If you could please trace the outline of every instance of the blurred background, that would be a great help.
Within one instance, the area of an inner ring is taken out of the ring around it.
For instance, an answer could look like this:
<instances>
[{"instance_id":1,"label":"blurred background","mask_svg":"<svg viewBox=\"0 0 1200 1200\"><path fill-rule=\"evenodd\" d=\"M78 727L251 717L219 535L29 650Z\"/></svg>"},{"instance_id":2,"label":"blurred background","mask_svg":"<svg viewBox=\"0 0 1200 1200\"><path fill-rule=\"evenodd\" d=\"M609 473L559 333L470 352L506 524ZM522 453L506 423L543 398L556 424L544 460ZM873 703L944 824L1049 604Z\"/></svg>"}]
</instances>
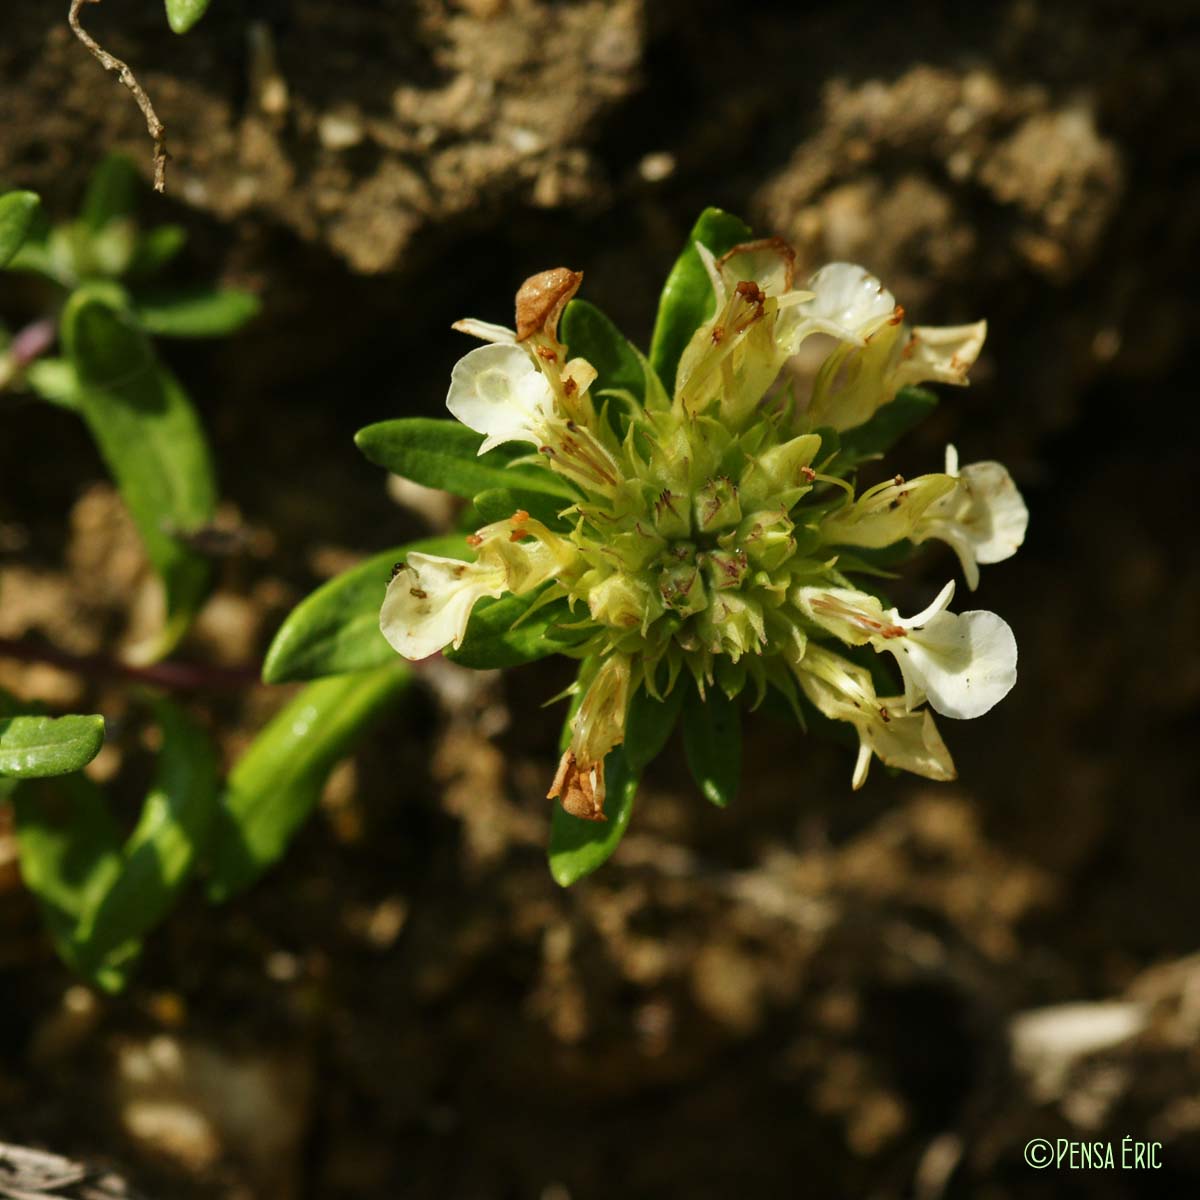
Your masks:
<instances>
[{"instance_id":1,"label":"blurred background","mask_svg":"<svg viewBox=\"0 0 1200 1200\"><path fill-rule=\"evenodd\" d=\"M182 654L229 666L255 663L290 605L357 558L439 527L447 512L398 490L354 450L353 431L375 419L441 412L450 366L473 343L448 329L462 315L507 323L515 287L532 272L561 264L585 271L584 294L644 346L662 281L699 209L716 203L795 243L803 263L857 260L881 276L918 324L989 319L990 336L968 392L945 390L937 416L898 448L904 473L940 469L944 444L1009 465L1033 514L1022 553L985 573L977 602L1010 620L1022 651L1018 688L984 720L942 724L961 776L945 787L876 770L862 793L849 792L850 755L766 718L747 723L746 772L737 806L719 813L694 793L677 744L647 774L630 834L609 866L567 893L552 884L543 859L560 711L537 707L571 678L565 661L494 674L431 670L400 713L338 772L290 855L247 896L219 912L194 895L152 939L135 984L115 1000L80 986L52 954L0 813L0 1138L110 1163L150 1197L592 1200L603 1196L1112 1197L1190 1193L1200 1182L1200 780L1196 749L1200 672L1194 364L1200 195L1200 7L1184 2L727 4L698 0L220 0L185 39L168 32L158 3L107 0L84 15L96 37L135 68L166 124L172 159L165 199L145 191L144 216L187 225L193 270L258 290L265 312L236 340L168 348L214 440L227 520L247 532ZM0 637L40 635L76 653L117 653L144 632L149 568L91 441L73 413L35 402L5 408L0 448ZM150 143L131 99L71 38L63 1L7 0L0 26L0 179L38 191L52 216L71 214L91 168L117 148L151 177ZM145 750L120 733L125 694L45 666L0 661L0 687L62 707L103 710L113 737L92 771L145 786ZM1021 1156L1029 1138L1113 1141L1162 1141L1159 1172L1032 1170ZM252 687L194 704L233 758L287 692ZM950 558L931 551L896 598L927 597L953 571Z\"/></svg>"}]
</instances>

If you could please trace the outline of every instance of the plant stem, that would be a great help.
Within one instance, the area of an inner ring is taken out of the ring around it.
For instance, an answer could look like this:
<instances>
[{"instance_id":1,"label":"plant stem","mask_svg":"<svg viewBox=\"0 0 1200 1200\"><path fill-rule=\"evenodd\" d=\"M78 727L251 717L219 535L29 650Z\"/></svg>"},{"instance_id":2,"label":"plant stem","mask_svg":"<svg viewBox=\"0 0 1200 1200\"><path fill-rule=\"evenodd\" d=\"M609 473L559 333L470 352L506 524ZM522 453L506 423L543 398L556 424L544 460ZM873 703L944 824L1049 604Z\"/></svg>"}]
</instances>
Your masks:
<instances>
[{"instance_id":1,"label":"plant stem","mask_svg":"<svg viewBox=\"0 0 1200 1200\"><path fill-rule=\"evenodd\" d=\"M164 662L139 667L101 654L79 655L27 640L0 638L0 657L25 662L49 664L89 679L99 679L115 677L171 691L207 691L240 690L261 684L261 667L257 664L234 667L224 667L178 662Z\"/></svg>"}]
</instances>

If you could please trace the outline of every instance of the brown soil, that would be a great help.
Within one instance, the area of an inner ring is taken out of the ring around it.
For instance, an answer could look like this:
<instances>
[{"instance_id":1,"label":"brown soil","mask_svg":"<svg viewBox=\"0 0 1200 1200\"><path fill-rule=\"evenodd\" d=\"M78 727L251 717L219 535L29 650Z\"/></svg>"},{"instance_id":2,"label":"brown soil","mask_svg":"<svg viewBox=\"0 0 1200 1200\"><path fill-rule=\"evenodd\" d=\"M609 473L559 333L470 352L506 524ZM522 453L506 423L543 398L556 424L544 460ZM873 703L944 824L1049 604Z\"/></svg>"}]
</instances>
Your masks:
<instances>
[{"instance_id":1,"label":"brown soil","mask_svg":"<svg viewBox=\"0 0 1200 1200\"><path fill-rule=\"evenodd\" d=\"M276 0L258 5L222 0L186 39L168 33L159 6L109 0L84 12L89 29L137 69L169 129L169 196L145 209L193 230L187 269L258 285L266 316L234 342L168 348L213 433L228 512L252 532L181 655L225 664L252 661L295 599L358 556L406 540L439 516L398 506L350 438L368 420L438 411L463 314L506 320L516 282L559 262L585 270L584 292L644 343L661 278L698 208L718 202L795 241L805 259L854 258L877 270L920 322L988 317L990 336L975 382L901 449L901 470L936 468L944 441L1011 466L1034 514L1023 553L986 573L978 602L1007 616L1021 644L1021 683L987 719L946 728L961 780L943 788L881 772L851 795L847 754L764 718L749 727L743 795L722 813L693 793L677 745L648 774L630 835L609 867L568 893L551 883L542 860L558 718L532 702L561 690L568 667L548 662L497 677L431 672L390 726L332 778L322 807L282 866L224 911L191 897L152 940L137 982L117 1000L82 990L54 959L0 823L0 1138L114 1164L150 1196L592 1200L595 1196L1104 1197L1190 1194L1200 1180L1199 782L1193 732L1200 691L1194 486L1197 420L1184 353L1196 320L1200 33L1194 5L1161 2L824 7L606 0ZM92 448L71 413L35 404L5 408L0 453L0 637L37 633L74 652L118 652L154 619L144 562ZM150 176L150 148L134 104L71 39L56 5L8 0L0 43L0 179L35 187L62 214L103 152L123 147ZM114 736L96 766L131 815L149 766L140 713L123 687L0 661L0 688L106 712ZM1031 1170L1021 1156L1029 1138L1122 1141L1162 1141L1158 1172ZM259 689L196 703L231 759L281 698ZM28 318L40 297L5 285L1 315ZM948 561L933 554L913 576L913 595L944 576Z\"/></svg>"}]
</instances>

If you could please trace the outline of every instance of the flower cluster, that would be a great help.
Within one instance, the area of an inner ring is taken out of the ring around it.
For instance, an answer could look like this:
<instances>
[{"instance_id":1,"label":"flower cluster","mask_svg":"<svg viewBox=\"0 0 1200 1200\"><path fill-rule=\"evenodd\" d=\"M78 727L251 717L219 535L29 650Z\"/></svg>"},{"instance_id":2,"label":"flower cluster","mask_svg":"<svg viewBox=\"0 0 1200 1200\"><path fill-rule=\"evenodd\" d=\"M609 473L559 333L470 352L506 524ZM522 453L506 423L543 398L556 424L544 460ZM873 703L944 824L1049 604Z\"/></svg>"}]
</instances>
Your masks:
<instances>
[{"instance_id":1,"label":"flower cluster","mask_svg":"<svg viewBox=\"0 0 1200 1200\"><path fill-rule=\"evenodd\" d=\"M796 287L791 248L775 239L739 245L719 258L697 243L711 285L713 316L698 327L680 357L672 396L644 359L645 395L597 389L597 369L559 340L559 319L583 277L563 267L532 277L517 294L516 330L468 320L457 327L485 341L455 366L446 406L460 422L484 436L480 453L509 442L528 443L533 457L570 484L577 499L543 521L522 510L473 534L474 561L466 563L413 552L389 586L380 623L398 653L416 660L463 641L475 604L485 597L536 594L535 607L565 598L580 639L568 651L586 661L571 739L550 792L575 816L603 820L605 756L623 741L631 699L639 688L660 699L679 684L761 699L770 688L853 728L861 745L852 783L862 785L872 758L938 780L954 778L953 762L930 713L967 719L987 712L1015 683L1017 651L1010 627L989 611L950 613L953 582L922 612L906 618L851 576L870 569L870 552L902 542L944 541L955 550L972 591L982 565L1011 557L1023 540L1028 512L1006 469L991 461L959 467L953 447L947 448L946 471L906 480L898 476L858 494L847 478L858 463L839 452L839 432L861 428L905 386L931 381L962 385L984 342L984 323L954 328L909 327L891 293L860 266L833 262ZM833 342L807 399L779 382L785 363L815 334ZM853 648L867 647L896 659L904 687L881 695L874 664Z\"/></svg>"}]
</instances>

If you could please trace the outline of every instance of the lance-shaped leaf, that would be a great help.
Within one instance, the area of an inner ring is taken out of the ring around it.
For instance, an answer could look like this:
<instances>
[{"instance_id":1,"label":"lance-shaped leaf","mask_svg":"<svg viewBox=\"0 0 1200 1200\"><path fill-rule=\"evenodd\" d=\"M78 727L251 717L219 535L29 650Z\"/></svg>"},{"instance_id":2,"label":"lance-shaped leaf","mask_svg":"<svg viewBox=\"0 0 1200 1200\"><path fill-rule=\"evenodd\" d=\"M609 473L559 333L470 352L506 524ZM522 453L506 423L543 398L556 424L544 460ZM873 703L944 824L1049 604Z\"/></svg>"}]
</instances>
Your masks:
<instances>
[{"instance_id":1,"label":"lance-shaped leaf","mask_svg":"<svg viewBox=\"0 0 1200 1200\"><path fill-rule=\"evenodd\" d=\"M684 696L685 687L681 684L667 694L662 701L656 700L642 687L635 692L630 702L625 724L624 755L631 769L638 775L662 752L677 722Z\"/></svg>"},{"instance_id":2,"label":"lance-shaped leaf","mask_svg":"<svg viewBox=\"0 0 1200 1200\"><path fill-rule=\"evenodd\" d=\"M154 274L170 263L182 250L187 240L187 232L181 225L163 224L149 229L137 236L133 256L127 272L130 277L143 278Z\"/></svg>"},{"instance_id":3,"label":"lance-shaped leaf","mask_svg":"<svg viewBox=\"0 0 1200 1200\"><path fill-rule=\"evenodd\" d=\"M201 853L205 850L217 806L218 774L215 752L208 735L174 704L158 699L153 704L163 739L155 777L135 829L123 848L119 871L83 915L76 938L80 958L94 970L104 965L113 953L143 937L169 914Z\"/></svg>"},{"instance_id":4,"label":"lance-shaped leaf","mask_svg":"<svg viewBox=\"0 0 1200 1200\"><path fill-rule=\"evenodd\" d=\"M560 886L569 887L598 868L610 858L627 830L631 817L639 779L629 766L620 746L608 753L605 762L606 795L605 806L606 821L588 821L571 816L556 801L552 817L548 858L552 877Z\"/></svg>"},{"instance_id":5,"label":"lance-shaped leaf","mask_svg":"<svg viewBox=\"0 0 1200 1200\"><path fill-rule=\"evenodd\" d=\"M29 232L37 213L40 201L34 193L26 191L13 191L0 196L0 268L5 267L17 253Z\"/></svg>"},{"instance_id":6,"label":"lance-shaped leaf","mask_svg":"<svg viewBox=\"0 0 1200 1200\"><path fill-rule=\"evenodd\" d=\"M56 718L36 716L16 716L0 719L0 775L27 779L67 774L79 770L96 756L104 742L104 719L97 715L75 715Z\"/></svg>"},{"instance_id":7,"label":"lance-shaped leaf","mask_svg":"<svg viewBox=\"0 0 1200 1200\"><path fill-rule=\"evenodd\" d=\"M844 468L883 455L905 434L925 420L938 405L938 396L924 388L909 386L901 389L893 400L879 408L869 420L860 426L841 432L838 468Z\"/></svg>"},{"instance_id":8,"label":"lance-shaped leaf","mask_svg":"<svg viewBox=\"0 0 1200 1200\"><path fill-rule=\"evenodd\" d=\"M395 661L397 655L380 632L380 611L394 565L414 551L468 561L473 555L463 534L418 541L377 554L325 583L294 608L276 634L266 656L263 671L264 682L275 684L303 681L375 668Z\"/></svg>"},{"instance_id":9,"label":"lance-shaped leaf","mask_svg":"<svg viewBox=\"0 0 1200 1200\"><path fill-rule=\"evenodd\" d=\"M133 305L136 319L147 332L159 336L187 338L221 337L234 333L259 313L261 306L257 297L249 292L237 289L192 288L138 292Z\"/></svg>"},{"instance_id":10,"label":"lance-shaped leaf","mask_svg":"<svg viewBox=\"0 0 1200 1200\"><path fill-rule=\"evenodd\" d=\"M598 308L586 301L576 299L568 303L560 322L559 337L567 346L570 357L586 358L598 372L593 390L625 390L644 403L645 379L641 360L637 352L611 320Z\"/></svg>"},{"instance_id":11,"label":"lance-shaped leaf","mask_svg":"<svg viewBox=\"0 0 1200 1200\"><path fill-rule=\"evenodd\" d=\"M741 770L741 736L740 715L736 702L729 699L719 688L709 687L703 700L695 689L689 689L683 707L683 735L686 758L695 782L705 797L718 807L724 807L736 796Z\"/></svg>"},{"instance_id":12,"label":"lance-shaped leaf","mask_svg":"<svg viewBox=\"0 0 1200 1200\"><path fill-rule=\"evenodd\" d=\"M348 754L374 721L395 704L409 684L410 672L397 662L378 670L328 678L308 685L272 719L233 768L217 816L212 845L208 896L215 902L223 901L252 884L285 850L290 840L315 808L333 765Z\"/></svg>"},{"instance_id":13,"label":"lance-shaped leaf","mask_svg":"<svg viewBox=\"0 0 1200 1200\"><path fill-rule=\"evenodd\" d=\"M472 613L462 644L456 649L447 647L443 656L461 665L475 669L500 669L538 660L584 640L594 631L590 628L574 629L569 627L582 619L571 612L564 598L538 607L528 616L540 593L531 593L520 597L508 595L498 599L486 599L479 602Z\"/></svg>"},{"instance_id":14,"label":"lance-shaped leaf","mask_svg":"<svg viewBox=\"0 0 1200 1200\"><path fill-rule=\"evenodd\" d=\"M416 482L469 498L491 488L518 488L564 498L565 505L579 498L569 485L544 468L528 465L507 465L534 451L531 446L503 445L478 456L483 437L454 420L424 418L404 418L378 423L364 428L355 437L356 445L371 462Z\"/></svg>"},{"instance_id":15,"label":"lance-shaped leaf","mask_svg":"<svg viewBox=\"0 0 1200 1200\"><path fill-rule=\"evenodd\" d=\"M673 267L662 292L651 343L649 359L669 393L673 394L677 366L683 352L695 331L715 314L715 302L710 281L696 248L697 241L718 257L735 246L749 240L752 236L749 227L739 219L717 208L707 208L700 216L690 234L685 248Z\"/></svg>"},{"instance_id":16,"label":"lance-shaped leaf","mask_svg":"<svg viewBox=\"0 0 1200 1200\"><path fill-rule=\"evenodd\" d=\"M99 233L114 220L124 220L133 216L136 208L140 183L136 168L126 156L119 154L109 154L93 172L89 180L80 215L80 221L85 230L93 235Z\"/></svg>"},{"instance_id":17,"label":"lance-shaped leaf","mask_svg":"<svg viewBox=\"0 0 1200 1200\"><path fill-rule=\"evenodd\" d=\"M116 948L106 963L94 967L81 952L76 936L80 922L112 884L121 871L120 834L99 787L84 775L76 774L19 785L12 797L21 875L26 886L37 897L57 951L66 963L110 992L121 989L138 949L136 943Z\"/></svg>"},{"instance_id":18,"label":"lance-shaped leaf","mask_svg":"<svg viewBox=\"0 0 1200 1200\"><path fill-rule=\"evenodd\" d=\"M165 0L166 12L170 28L177 34L187 33L200 19L204 14L209 6L210 0Z\"/></svg>"},{"instance_id":19,"label":"lance-shaped leaf","mask_svg":"<svg viewBox=\"0 0 1200 1200\"><path fill-rule=\"evenodd\" d=\"M209 524L215 509L215 480L204 433L190 401L171 373L159 362L147 338L128 314L114 305L111 291L88 287L78 290L68 301L61 322L62 338L79 383L78 405L134 519L150 559L165 585L167 624L157 644L148 650L147 657L164 655L178 640L206 595L209 577L208 561L168 531L188 531Z\"/></svg>"}]
</instances>

